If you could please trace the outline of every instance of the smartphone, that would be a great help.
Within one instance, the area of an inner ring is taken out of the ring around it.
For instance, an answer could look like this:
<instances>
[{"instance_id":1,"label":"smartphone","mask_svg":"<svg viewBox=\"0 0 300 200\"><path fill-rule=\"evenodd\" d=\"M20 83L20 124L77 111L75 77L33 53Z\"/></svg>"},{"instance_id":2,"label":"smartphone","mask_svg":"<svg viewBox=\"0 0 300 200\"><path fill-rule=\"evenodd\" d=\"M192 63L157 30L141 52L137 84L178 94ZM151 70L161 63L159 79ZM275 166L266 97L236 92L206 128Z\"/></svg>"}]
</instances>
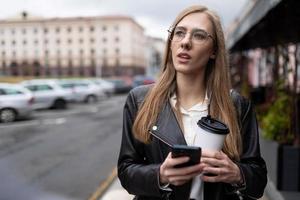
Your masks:
<instances>
[{"instance_id":1,"label":"smartphone","mask_svg":"<svg viewBox=\"0 0 300 200\"><path fill-rule=\"evenodd\" d=\"M182 145L173 145L172 148L172 158L180 157L182 156L186 156L190 158L188 162L180 164L175 166L176 168L185 167L197 164L200 162L201 154L201 147L192 146Z\"/></svg>"}]
</instances>

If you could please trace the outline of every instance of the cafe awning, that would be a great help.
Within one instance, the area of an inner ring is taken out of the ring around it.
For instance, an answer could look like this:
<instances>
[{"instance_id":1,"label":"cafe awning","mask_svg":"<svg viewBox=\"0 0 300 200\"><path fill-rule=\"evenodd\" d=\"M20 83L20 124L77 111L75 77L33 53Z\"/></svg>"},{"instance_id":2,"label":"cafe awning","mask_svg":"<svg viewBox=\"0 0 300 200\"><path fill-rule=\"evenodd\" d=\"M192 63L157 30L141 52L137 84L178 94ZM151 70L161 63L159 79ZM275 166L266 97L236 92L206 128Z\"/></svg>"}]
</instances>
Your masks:
<instances>
[{"instance_id":1,"label":"cafe awning","mask_svg":"<svg viewBox=\"0 0 300 200\"><path fill-rule=\"evenodd\" d=\"M232 52L237 51L241 51L255 48L259 47L264 48L278 44L293 43L300 42L300 0L256 0L247 14L242 17L243 18L237 20L235 28L228 34L227 39L227 46Z\"/></svg>"}]
</instances>

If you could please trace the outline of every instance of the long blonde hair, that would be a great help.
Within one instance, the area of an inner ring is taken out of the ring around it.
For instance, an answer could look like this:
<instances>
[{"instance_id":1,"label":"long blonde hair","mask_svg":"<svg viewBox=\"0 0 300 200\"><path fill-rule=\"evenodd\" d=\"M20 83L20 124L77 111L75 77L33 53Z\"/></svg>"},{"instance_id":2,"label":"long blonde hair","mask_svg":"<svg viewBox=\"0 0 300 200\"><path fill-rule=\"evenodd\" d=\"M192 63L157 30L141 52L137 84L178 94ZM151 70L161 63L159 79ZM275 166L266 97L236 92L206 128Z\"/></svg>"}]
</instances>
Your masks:
<instances>
[{"instance_id":1,"label":"long blonde hair","mask_svg":"<svg viewBox=\"0 0 300 200\"><path fill-rule=\"evenodd\" d=\"M219 17L213 12L202 6L199 5L186 8L177 16L171 27L175 27L184 17L192 13L200 12L207 15L213 26L214 46L216 58L214 60L210 60L206 66L204 83L207 90L211 92L211 103L210 110L211 116L223 121L228 125L230 132L226 137L223 150L230 158L238 160L242 150L241 136L239 130L236 112L230 94L231 84L230 82L228 60L227 53L225 49L225 44L224 35ZM149 143L151 138L148 130L156 121L159 113L162 107L168 100L170 96L176 89L176 72L172 60L170 49L172 33L168 37L162 67L161 73L156 83L146 96L138 112L133 125L133 131L135 138L145 143Z\"/></svg>"}]
</instances>

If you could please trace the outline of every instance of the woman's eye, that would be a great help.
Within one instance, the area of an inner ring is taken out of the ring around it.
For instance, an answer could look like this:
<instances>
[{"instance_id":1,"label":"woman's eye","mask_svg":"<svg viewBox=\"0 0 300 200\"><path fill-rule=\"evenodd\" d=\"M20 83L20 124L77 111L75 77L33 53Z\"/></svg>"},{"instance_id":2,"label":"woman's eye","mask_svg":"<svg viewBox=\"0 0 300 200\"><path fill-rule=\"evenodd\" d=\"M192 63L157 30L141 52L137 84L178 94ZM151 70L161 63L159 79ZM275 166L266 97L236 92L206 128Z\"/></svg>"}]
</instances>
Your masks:
<instances>
[{"instance_id":1,"label":"woman's eye","mask_svg":"<svg viewBox=\"0 0 300 200\"><path fill-rule=\"evenodd\" d=\"M197 33L194 33L193 36L195 39L200 40L205 40L207 37L207 35L203 33L199 33L201 32Z\"/></svg>"},{"instance_id":2,"label":"woman's eye","mask_svg":"<svg viewBox=\"0 0 300 200\"><path fill-rule=\"evenodd\" d=\"M178 30L174 32L175 37L176 36L179 36L180 37L185 35L185 32L183 31Z\"/></svg>"}]
</instances>

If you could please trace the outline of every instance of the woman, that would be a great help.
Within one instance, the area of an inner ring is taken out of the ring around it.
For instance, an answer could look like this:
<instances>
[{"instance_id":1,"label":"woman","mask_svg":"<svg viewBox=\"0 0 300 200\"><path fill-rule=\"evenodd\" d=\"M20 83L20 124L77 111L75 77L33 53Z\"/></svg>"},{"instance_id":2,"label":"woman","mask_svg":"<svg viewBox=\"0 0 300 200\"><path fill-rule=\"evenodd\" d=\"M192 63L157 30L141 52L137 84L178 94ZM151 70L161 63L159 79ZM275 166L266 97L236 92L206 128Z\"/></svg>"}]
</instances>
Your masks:
<instances>
[{"instance_id":1,"label":"woman","mask_svg":"<svg viewBox=\"0 0 300 200\"><path fill-rule=\"evenodd\" d=\"M129 94L124 109L123 134L118 164L118 175L122 185L129 193L136 195L135 199L155 200L162 199L182 200L191 199L199 200L242 199L257 199L262 196L267 180L265 163L260 155L258 131L256 119L250 103L235 92L230 90L230 81L223 33L219 19L213 12L202 6L192 6L182 11L175 20L169 31L169 39L166 46L162 72L157 82L151 86L144 86L133 89ZM195 165L181 168L173 167L188 161L187 157L172 158L168 145L181 144L197 146L195 130L198 121L202 116L206 116L208 111L208 103L211 116L224 122L229 128L230 132L226 137L222 151L202 149L201 163ZM158 130L158 135L154 137L150 134L152 129ZM205 174L215 174L211 176Z\"/></svg>"}]
</instances>

